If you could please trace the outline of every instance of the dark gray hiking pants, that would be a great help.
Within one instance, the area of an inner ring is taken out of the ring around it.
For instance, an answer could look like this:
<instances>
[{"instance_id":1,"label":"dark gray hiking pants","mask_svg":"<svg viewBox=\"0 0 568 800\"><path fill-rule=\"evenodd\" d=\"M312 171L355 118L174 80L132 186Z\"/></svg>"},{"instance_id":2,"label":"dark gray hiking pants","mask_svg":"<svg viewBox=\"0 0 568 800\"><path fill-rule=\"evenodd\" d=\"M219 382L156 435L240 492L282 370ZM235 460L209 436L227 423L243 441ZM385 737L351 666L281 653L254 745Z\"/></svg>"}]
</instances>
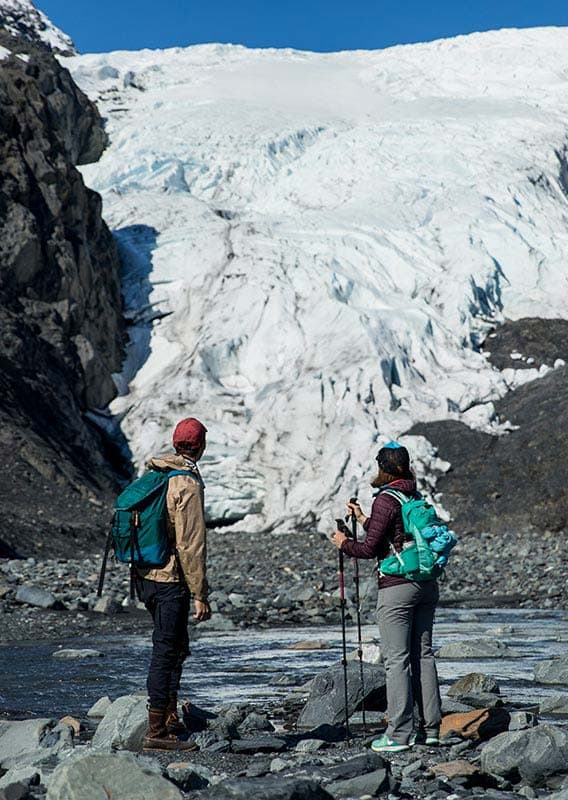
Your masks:
<instances>
[{"instance_id":1,"label":"dark gray hiking pants","mask_svg":"<svg viewBox=\"0 0 568 800\"><path fill-rule=\"evenodd\" d=\"M434 580L422 583L404 583L379 590L378 619L381 647L387 674L388 736L399 743L407 745L413 732L413 721L414 702L418 709L418 728L426 731L427 735L438 735L441 718L441 704L437 672L432 647L432 632L435 610L439 595L438 586Z\"/></svg>"}]
</instances>

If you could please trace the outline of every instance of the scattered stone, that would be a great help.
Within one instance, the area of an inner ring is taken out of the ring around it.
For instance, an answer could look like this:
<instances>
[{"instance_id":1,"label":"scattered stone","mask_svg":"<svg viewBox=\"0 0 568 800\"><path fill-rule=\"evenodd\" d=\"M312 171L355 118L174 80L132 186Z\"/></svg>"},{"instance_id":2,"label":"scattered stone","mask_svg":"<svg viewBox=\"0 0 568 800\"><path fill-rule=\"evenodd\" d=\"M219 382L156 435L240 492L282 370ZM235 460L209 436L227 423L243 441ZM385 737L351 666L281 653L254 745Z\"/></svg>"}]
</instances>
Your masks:
<instances>
[{"instance_id":1,"label":"scattered stone","mask_svg":"<svg viewBox=\"0 0 568 800\"><path fill-rule=\"evenodd\" d=\"M103 696L96 701L87 713L87 718L100 718L104 717L107 712L112 704L111 698L107 696Z\"/></svg>"},{"instance_id":2,"label":"scattered stone","mask_svg":"<svg viewBox=\"0 0 568 800\"><path fill-rule=\"evenodd\" d=\"M356 777L340 781L334 781L326 786L327 790L336 797L342 798L347 797L376 796L389 790L391 786L387 769L382 768Z\"/></svg>"},{"instance_id":3,"label":"scattered stone","mask_svg":"<svg viewBox=\"0 0 568 800\"><path fill-rule=\"evenodd\" d=\"M284 739L268 735L251 738L232 741L231 748L234 753L249 754L260 753L281 752L286 750L287 745Z\"/></svg>"},{"instance_id":4,"label":"scattered stone","mask_svg":"<svg viewBox=\"0 0 568 800\"><path fill-rule=\"evenodd\" d=\"M535 668L535 681L545 684L551 684L568 685L568 654L563 656L559 656L553 659L544 661L538 664Z\"/></svg>"},{"instance_id":5,"label":"scattered stone","mask_svg":"<svg viewBox=\"0 0 568 800\"><path fill-rule=\"evenodd\" d=\"M215 800L227 800L231 799L238 800L333 800L332 796L314 781L298 778L284 778L269 776L265 778L260 778L226 781L215 787L214 793L209 796Z\"/></svg>"},{"instance_id":6,"label":"scattered stone","mask_svg":"<svg viewBox=\"0 0 568 800\"><path fill-rule=\"evenodd\" d=\"M481 740L486 740L508 729L510 718L510 714L503 708L486 708L464 713L450 714L442 719L440 730L440 736L445 738L455 733L464 739Z\"/></svg>"},{"instance_id":7,"label":"scattered stone","mask_svg":"<svg viewBox=\"0 0 568 800\"><path fill-rule=\"evenodd\" d=\"M172 762L166 768L166 776L185 792L206 788L211 781L212 773L207 767L189 762Z\"/></svg>"},{"instance_id":8,"label":"scattered stone","mask_svg":"<svg viewBox=\"0 0 568 800\"><path fill-rule=\"evenodd\" d=\"M539 710L541 714L560 715L568 715L568 694L563 693L561 694L556 694L543 700L540 705Z\"/></svg>"},{"instance_id":9,"label":"scattered stone","mask_svg":"<svg viewBox=\"0 0 568 800\"><path fill-rule=\"evenodd\" d=\"M48 784L47 800L117 800L147 800L158 797L162 800L181 800L182 796L176 786L161 775L159 767L153 765L149 759L139 759L127 754L94 753L90 752L60 763L54 771Z\"/></svg>"},{"instance_id":10,"label":"scattered stone","mask_svg":"<svg viewBox=\"0 0 568 800\"><path fill-rule=\"evenodd\" d=\"M267 715L256 712L251 712L237 728L238 732L242 736L252 733L259 732L271 732L275 730Z\"/></svg>"},{"instance_id":11,"label":"scattered stone","mask_svg":"<svg viewBox=\"0 0 568 800\"><path fill-rule=\"evenodd\" d=\"M7 770L12 767L28 765L40 765L62 752L73 748L73 732L68 726L55 724L55 720L44 718L19 721L10 721L0 720L0 768Z\"/></svg>"},{"instance_id":12,"label":"scattered stone","mask_svg":"<svg viewBox=\"0 0 568 800\"><path fill-rule=\"evenodd\" d=\"M483 772L498 776L515 783L523 780L532 786L539 786L546 777L566 770L568 763L568 731L552 725L542 724L530 729L514 732L502 733L487 743L483 748L481 756L481 765Z\"/></svg>"},{"instance_id":13,"label":"scattered stone","mask_svg":"<svg viewBox=\"0 0 568 800\"><path fill-rule=\"evenodd\" d=\"M324 742L320 739L302 739L296 744L295 751L302 753L310 753L315 752L319 750L324 746Z\"/></svg>"},{"instance_id":14,"label":"scattered stone","mask_svg":"<svg viewBox=\"0 0 568 800\"><path fill-rule=\"evenodd\" d=\"M60 605L55 597L52 593L38 587L30 586L24 584L18 588L15 599L17 603L25 604L46 609L52 609Z\"/></svg>"},{"instance_id":15,"label":"scattered stone","mask_svg":"<svg viewBox=\"0 0 568 800\"><path fill-rule=\"evenodd\" d=\"M431 767L431 772L437 777L444 777L452 780L458 777L469 777L480 772L479 768L465 760L456 760L437 764Z\"/></svg>"},{"instance_id":16,"label":"scattered stone","mask_svg":"<svg viewBox=\"0 0 568 800\"><path fill-rule=\"evenodd\" d=\"M424 763L421 759L417 759L402 769L402 776L407 778L419 772L424 769Z\"/></svg>"},{"instance_id":17,"label":"scattered stone","mask_svg":"<svg viewBox=\"0 0 568 800\"><path fill-rule=\"evenodd\" d=\"M67 649L61 649L54 652L52 656L56 658L67 659L72 659L95 658L104 657L104 653L94 649L74 649L71 648Z\"/></svg>"},{"instance_id":18,"label":"scattered stone","mask_svg":"<svg viewBox=\"0 0 568 800\"><path fill-rule=\"evenodd\" d=\"M335 725L345 722L345 703L343 667L339 665L319 673L312 683L308 700L298 719L298 727L314 727L324 724ZM365 707L371 710L384 710L386 706L386 674L384 668L378 665L366 665L364 673L365 695ZM349 663L347 667L348 709L349 716L359 708L363 699L359 668L359 664Z\"/></svg>"},{"instance_id":19,"label":"scattered stone","mask_svg":"<svg viewBox=\"0 0 568 800\"><path fill-rule=\"evenodd\" d=\"M439 658L452 659L495 658L508 658L517 657L519 653L508 647L503 641L488 639L469 639L462 641L449 643L441 647L437 654Z\"/></svg>"},{"instance_id":20,"label":"scattered stone","mask_svg":"<svg viewBox=\"0 0 568 800\"><path fill-rule=\"evenodd\" d=\"M387 763L385 759L378 754L368 751L363 755L352 758L330 767L326 768L323 772L325 778L330 781L341 781L346 780L371 772L387 768Z\"/></svg>"},{"instance_id":21,"label":"scattered stone","mask_svg":"<svg viewBox=\"0 0 568 800\"><path fill-rule=\"evenodd\" d=\"M113 616L124 611L121 605L117 600L112 597L107 595L102 597L97 600L93 607L93 611L99 613L109 616Z\"/></svg>"},{"instance_id":22,"label":"scattered stone","mask_svg":"<svg viewBox=\"0 0 568 800\"><path fill-rule=\"evenodd\" d=\"M118 698L113 702L102 720L99 724L92 741L92 749L107 749L139 751L147 728L147 718L146 697L131 695L127 695Z\"/></svg>"},{"instance_id":23,"label":"scattered stone","mask_svg":"<svg viewBox=\"0 0 568 800\"><path fill-rule=\"evenodd\" d=\"M278 773L282 772L287 769L292 765L286 760L278 757L273 759L270 763L270 773Z\"/></svg>"},{"instance_id":24,"label":"scattered stone","mask_svg":"<svg viewBox=\"0 0 568 800\"><path fill-rule=\"evenodd\" d=\"M481 693L488 694L486 693L499 694L500 692L499 687L495 679L482 673L468 673L453 684L447 691L448 696L460 700L463 695L477 694Z\"/></svg>"},{"instance_id":25,"label":"scattered stone","mask_svg":"<svg viewBox=\"0 0 568 800\"><path fill-rule=\"evenodd\" d=\"M538 724L538 718L535 714L523 711L518 711L514 712L511 712L508 730L511 731L516 731L534 727Z\"/></svg>"},{"instance_id":26,"label":"scattered stone","mask_svg":"<svg viewBox=\"0 0 568 800\"><path fill-rule=\"evenodd\" d=\"M259 758L251 761L249 765L246 773L246 777L254 778L259 777L265 775L270 772L270 767L271 763L269 759L263 758Z\"/></svg>"}]
</instances>

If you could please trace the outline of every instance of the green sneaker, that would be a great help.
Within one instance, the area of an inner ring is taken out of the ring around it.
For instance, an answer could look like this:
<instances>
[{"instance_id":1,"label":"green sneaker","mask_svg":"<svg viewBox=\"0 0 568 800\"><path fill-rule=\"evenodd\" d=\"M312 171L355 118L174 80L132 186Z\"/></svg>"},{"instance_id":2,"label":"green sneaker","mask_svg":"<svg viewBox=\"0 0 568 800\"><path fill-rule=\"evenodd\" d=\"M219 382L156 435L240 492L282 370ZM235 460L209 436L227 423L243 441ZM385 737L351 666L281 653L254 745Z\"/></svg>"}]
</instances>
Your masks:
<instances>
[{"instance_id":1,"label":"green sneaker","mask_svg":"<svg viewBox=\"0 0 568 800\"><path fill-rule=\"evenodd\" d=\"M390 739L385 733L378 739L371 742L371 750L378 753L383 752L397 752L409 750L411 746L410 744L402 744Z\"/></svg>"},{"instance_id":2,"label":"green sneaker","mask_svg":"<svg viewBox=\"0 0 568 800\"><path fill-rule=\"evenodd\" d=\"M411 744L415 745L438 746L440 743L439 736L431 734L427 735L425 731L418 731L411 739Z\"/></svg>"}]
</instances>

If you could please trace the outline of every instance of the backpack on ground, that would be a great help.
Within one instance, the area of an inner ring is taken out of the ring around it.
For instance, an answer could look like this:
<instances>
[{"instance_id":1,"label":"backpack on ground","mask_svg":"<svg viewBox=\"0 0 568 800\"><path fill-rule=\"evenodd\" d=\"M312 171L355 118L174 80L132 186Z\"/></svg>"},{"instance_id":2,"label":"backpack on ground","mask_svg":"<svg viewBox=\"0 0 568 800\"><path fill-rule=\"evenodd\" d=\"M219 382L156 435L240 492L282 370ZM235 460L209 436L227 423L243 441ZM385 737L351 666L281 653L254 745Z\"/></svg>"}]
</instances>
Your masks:
<instances>
[{"instance_id":1,"label":"backpack on ground","mask_svg":"<svg viewBox=\"0 0 568 800\"><path fill-rule=\"evenodd\" d=\"M457 543L457 538L439 518L434 508L418 493L409 496L394 489L382 489L381 493L390 495L400 502L404 532L412 536L412 541L405 543L401 552L397 552L392 541L390 545L393 555L382 560L379 565L379 574L383 575L404 577L413 581L428 581L440 577L443 573L452 549Z\"/></svg>"},{"instance_id":2,"label":"backpack on ground","mask_svg":"<svg viewBox=\"0 0 568 800\"><path fill-rule=\"evenodd\" d=\"M112 547L117 561L131 564L131 593L133 597L133 586L135 567L146 569L164 567L170 559L172 551L167 529L167 515L166 502L169 479L178 475L190 475L198 479L198 475L190 470L179 470L161 471L151 469L126 487L116 499L100 575L97 595L101 597L108 555Z\"/></svg>"}]
</instances>

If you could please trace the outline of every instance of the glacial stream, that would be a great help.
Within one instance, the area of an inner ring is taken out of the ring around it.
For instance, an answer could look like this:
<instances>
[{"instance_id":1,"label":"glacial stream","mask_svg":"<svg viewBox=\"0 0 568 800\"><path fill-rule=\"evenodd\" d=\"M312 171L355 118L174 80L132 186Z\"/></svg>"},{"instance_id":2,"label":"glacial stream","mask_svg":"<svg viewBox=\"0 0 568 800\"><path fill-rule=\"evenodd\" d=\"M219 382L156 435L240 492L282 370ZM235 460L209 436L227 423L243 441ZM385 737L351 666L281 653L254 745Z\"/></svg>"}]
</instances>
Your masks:
<instances>
[{"instance_id":1,"label":"glacial stream","mask_svg":"<svg viewBox=\"0 0 568 800\"><path fill-rule=\"evenodd\" d=\"M144 692L146 672L151 649L150 637L122 636L67 641L14 644L0 646L0 707L2 715L13 717L83 715L98 698L107 693L112 699L127 693ZM303 627L253 631L241 630L229 633L207 632L195 639L185 668L181 696L206 707L222 702L250 701L258 703L286 695L291 689L276 682L284 676L298 677L298 682L308 681L319 670L339 660L341 651L340 629ZM534 684L533 669L539 661L568 652L568 612L500 609L461 610L444 608L439 610L435 631L435 648L450 642L485 637L500 639L518 654L515 658L438 660L443 695L449 685L464 674L477 671L492 675L498 682L503 696L524 704L537 704L546 696L565 691L565 687ZM105 657L85 659L55 659L52 654L61 646L98 649ZM325 642L327 650L290 650L292 644L305 640ZM364 626L364 641L378 640L377 626ZM348 626L349 650L356 648L356 628Z\"/></svg>"}]
</instances>

